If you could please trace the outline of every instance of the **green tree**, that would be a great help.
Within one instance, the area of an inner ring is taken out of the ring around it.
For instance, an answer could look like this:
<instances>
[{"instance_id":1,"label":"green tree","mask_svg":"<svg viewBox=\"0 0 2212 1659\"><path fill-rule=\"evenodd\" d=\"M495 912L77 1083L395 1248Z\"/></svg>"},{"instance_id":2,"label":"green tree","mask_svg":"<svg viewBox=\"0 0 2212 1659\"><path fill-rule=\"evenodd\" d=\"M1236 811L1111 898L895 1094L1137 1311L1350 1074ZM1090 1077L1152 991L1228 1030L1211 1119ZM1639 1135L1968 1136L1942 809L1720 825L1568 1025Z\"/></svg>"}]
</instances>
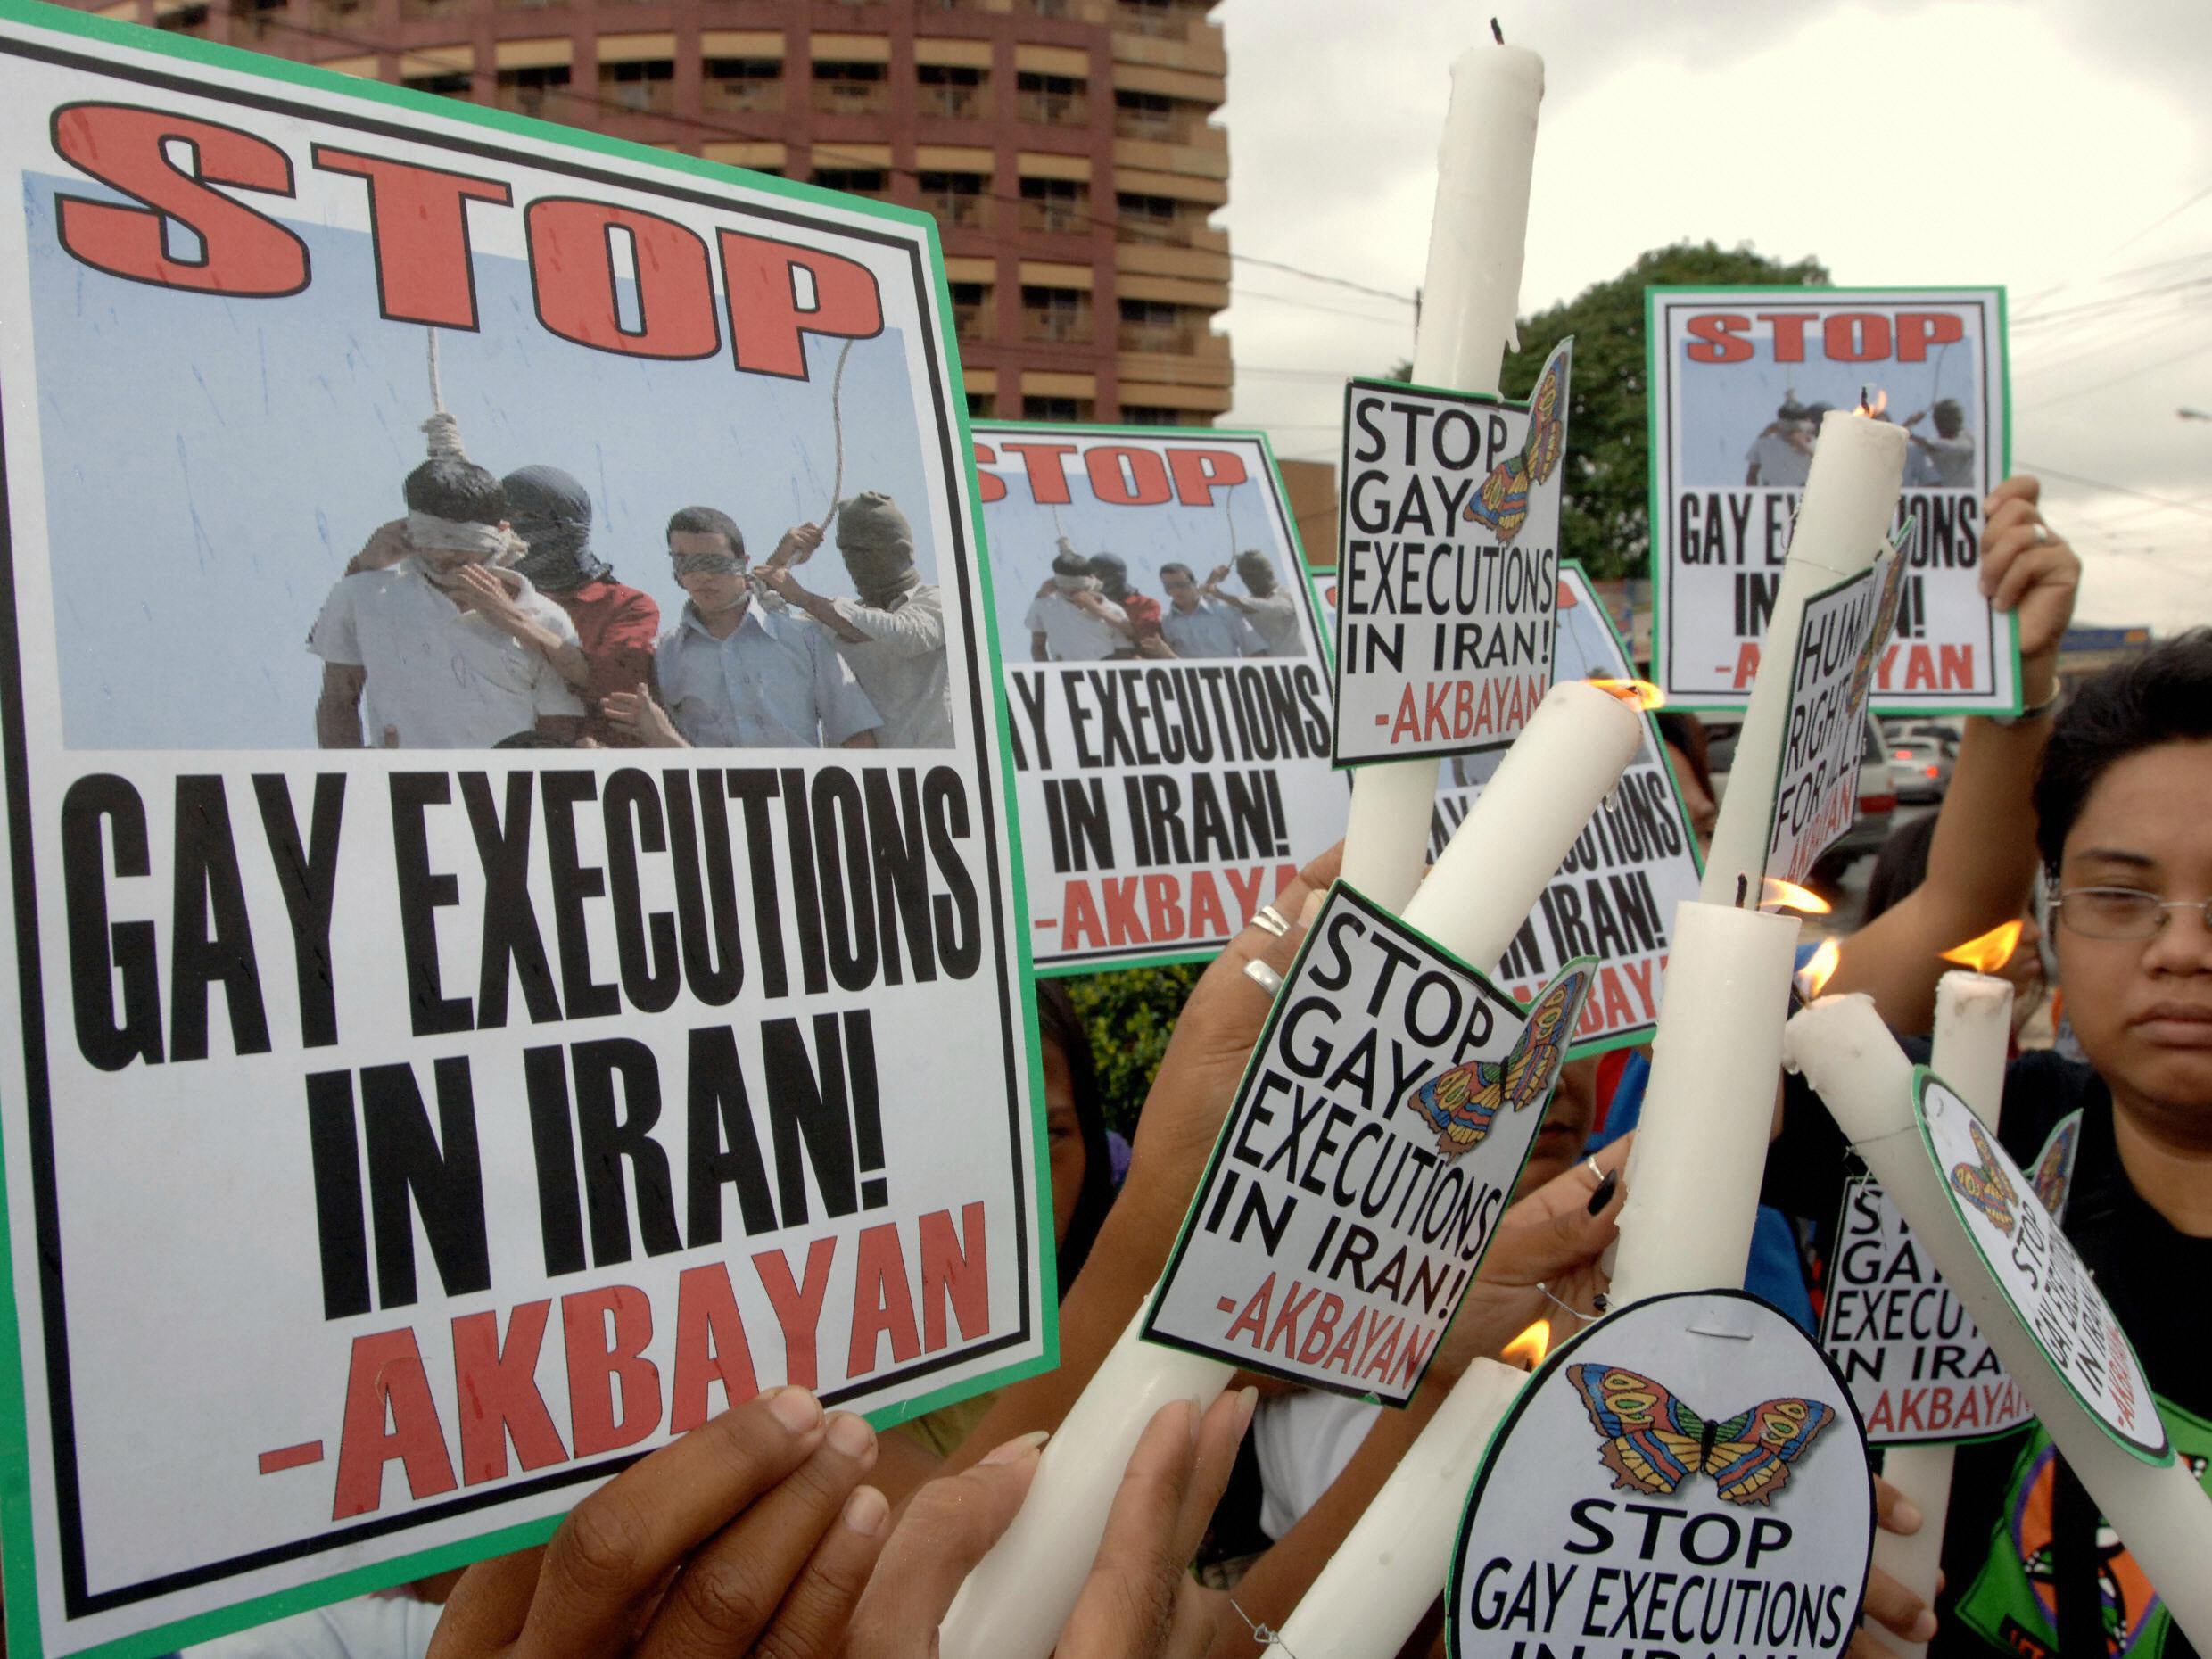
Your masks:
<instances>
[{"instance_id":1,"label":"green tree","mask_svg":"<svg viewBox=\"0 0 2212 1659\"><path fill-rule=\"evenodd\" d=\"M1562 532L1564 556L1579 560L1599 578L1641 574L1648 556L1648 442L1644 291L1654 285L1821 285L1832 281L1824 265L1811 256L1787 264L1756 253L1747 245L1727 251L1710 243L1681 243L1645 252L1622 275L1519 323L1520 348L1506 357L1501 379L1507 396L1523 399L1531 393L1546 357L1563 337L1574 336Z\"/></svg>"},{"instance_id":2,"label":"green tree","mask_svg":"<svg viewBox=\"0 0 2212 1659\"><path fill-rule=\"evenodd\" d=\"M1069 978L1065 984L1090 1036L1109 1126L1130 1136L1177 1017L1203 968L1187 964L1151 969L1135 969Z\"/></svg>"}]
</instances>

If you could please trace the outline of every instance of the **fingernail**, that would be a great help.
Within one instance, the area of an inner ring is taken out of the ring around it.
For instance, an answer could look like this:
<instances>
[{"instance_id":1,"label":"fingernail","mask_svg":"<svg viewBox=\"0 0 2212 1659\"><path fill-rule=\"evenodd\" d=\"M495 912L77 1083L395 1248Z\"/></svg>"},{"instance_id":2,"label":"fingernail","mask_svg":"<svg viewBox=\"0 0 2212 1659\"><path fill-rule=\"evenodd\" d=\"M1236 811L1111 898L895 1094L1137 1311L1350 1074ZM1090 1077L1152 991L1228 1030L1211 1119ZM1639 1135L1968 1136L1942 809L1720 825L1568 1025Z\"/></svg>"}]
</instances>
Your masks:
<instances>
[{"instance_id":1,"label":"fingernail","mask_svg":"<svg viewBox=\"0 0 2212 1659\"><path fill-rule=\"evenodd\" d=\"M1587 1204L1587 1213L1594 1217L1601 1213L1612 1201L1619 1186L1619 1171L1616 1169L1606 1173L1594 1190Z\"/></svg>"},{"instance_id":2,"label":"fingernail","mask_svg":"<svg viewBox=\"0 0 2212 1659\"><path fill-rule=\"evenodd\" d=\"M1938 1629L1938 1620L1933 1611L1924 1608L1916 1619L1908 1639L1918 1643L1926 1644L1936 1635Z\"/></svg>"},{"instance_id":3,"label":"fingernail","mask_svg":"<svg viewBox=\"0 0 2212 1659\"><path fill-rule=\"evenodd\" d=\"M780 1423L795 1434L803 1433L813 1428L821 1417L821 1407L810 1391L796 1386L788 1386L776 1391L768 1401L768 1410Z\"/></svg>"},{"instance_id":4,"label":"fingernail","mask_svg":"<svg viewBox=\"0 0 2212 1659\"><path fill-rule=\"evenodd\" d=\"M1310 893L1301 907L1298 924L1302 928L1309 928L1319 913L1325 901L1326 894L1325 889Z\"/></svg>"},{"instance_id":5,"label":"fingernail","mask_svg":"<svg viewBox=\"0 0 2212 1659\"><path fill-rule=\"evenodd\" d=\"M829 1444L842 1455L857 1459L872 1449L876 1439L874 1432L863 1417L849 1413L838 1413L831 1416L826 1438Z\"/></svg>"},{"instance_id":6,"label":"fingernail","mask_svg":"<svg viewBox=\"0 0 2212 1659\"><path fill-rule=\"evenodd\" d=\"M848 1498L842 1513L842 1521L848 1529L863 1537L872 1536L879 1531L888 1513L888 1503L884 1494L871 1486L863 1486L856 1489Z\"/></svg>"},{"instance_id":7,"label":"fingernail","mask_svg":"<svg viewBox=\"0 0 2212 1659\"><path fill-rule=\"evenodd\" d=\"M1239 1391L1238 1436L1240 1440L1250 1425L1256 1410L1258 1393L1257 1388L1249 1385Z\"/></svg>"},{"instance_id":8,"label":"fingernail","mask_svg":"<svg viewBox=\"0 0 2212 1659\"><path fill-rule=\"evenodd\" d=\"M1918 1531L1923 1523L1923 1515L1919 1508L1908 1499L1900 1498L1893 1504L1890 1517L1891 1524L1886 1530L1900 1534L1911 1534Z\"/></svg>"},{"instance_id":9,"label":"fingernail","mask_svg":"<svg viewBox=\"0 0 2212 1659\"><path fill-rule=\"evenodd\" d=\"M981 1461L984 1465L1014 1464L1034 1457L1040 1451L1049 1437L1050 1431L1039 1430L1023 1434L1003 1443L987 1454Z\"/></svg>"}]
</instances>

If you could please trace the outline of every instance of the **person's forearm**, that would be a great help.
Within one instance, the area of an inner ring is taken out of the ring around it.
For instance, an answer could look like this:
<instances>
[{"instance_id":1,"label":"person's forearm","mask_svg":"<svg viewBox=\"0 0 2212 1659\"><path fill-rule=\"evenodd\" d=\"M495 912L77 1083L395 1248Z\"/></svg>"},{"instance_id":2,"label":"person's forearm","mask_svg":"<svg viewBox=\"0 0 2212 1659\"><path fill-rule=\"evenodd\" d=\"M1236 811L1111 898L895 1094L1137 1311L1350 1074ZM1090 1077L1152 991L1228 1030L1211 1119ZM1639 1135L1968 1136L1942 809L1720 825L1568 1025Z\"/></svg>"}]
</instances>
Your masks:
<instances>
[{"instance_id":1,"label":"person's forearm","mask_svg":"<svg viewBox=\"0 0 2212 1659\"><path fill-rule=\"evenodd\" d=\"M360 748L364 746L357 704L344 704L325 697L318 699L316 711L316 726L318 746L326 749Z\"/></svg>"},{"instance_id":2,"label":"person's forearm","mask_svg":"<svg viewBox=\"0 0 2212 1659\"><path fill-rule=\"evenodd\" d=\"M872 636L854 625L842 615L832 600L821 595L806 591L796 600L807 614L830 630L835 637L848 643L869 643Z\"/></svg>"},{"instance_id":3,"label":"person's forearm","mask_svg":"<svg viewBox=\"0 0 2212 1659\"><path fill-rule=\"evenodd\" d=\"M1439 1407L1449 1389L1440 1378L1425 1381L1406 1409L1383 1409L1348 1465L1309 1510L1257 1560L1236 1587L1235 1607L1217 1606L1214 1640L1209 1654L1226 1659L1250 1654L1253 1635L1237 1610L1255 1622L1279 1629L1287 1620Z\"/></svg>"},{"instance_id":4,"label":"person's forearm","mask_svg":"<svg viewBox=\"0 0 2212 1659\"><path fill-rule=\"evenodd\" d=\"M580 690L590 689L592 676L590 665L580 645L527 618L520 616L508 625L509 635L541 656L571 686Z\"/></svg>"}]
</instances>

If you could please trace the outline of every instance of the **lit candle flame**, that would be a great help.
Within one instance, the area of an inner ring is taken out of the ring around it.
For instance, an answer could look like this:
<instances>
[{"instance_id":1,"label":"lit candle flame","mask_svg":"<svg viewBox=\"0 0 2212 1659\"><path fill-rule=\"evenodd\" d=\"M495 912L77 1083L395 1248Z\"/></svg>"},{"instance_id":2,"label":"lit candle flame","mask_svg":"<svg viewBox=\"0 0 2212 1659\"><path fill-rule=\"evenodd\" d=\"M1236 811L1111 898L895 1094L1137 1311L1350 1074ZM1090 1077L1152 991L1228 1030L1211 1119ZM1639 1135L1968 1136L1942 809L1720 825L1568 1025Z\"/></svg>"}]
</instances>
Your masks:
<instances>
[{"instance_id":1,"label":"lit candle flame","mask_svg":"<svg viewBox=\"0 0 2212 1659\"><path fill-rule=\"evenodd\" d=\"M1878 417L1886 411L1888 402L1886 392L1881 389L1874 389L1869 396L1868 389L1862 388L1860 403L1855 412L1859 416L1868 417Z\"/></svg>"},{"instance_id":2,"label":"lit candle flame","mask_svg":"<svg viewBox=\"0 0 2212 1659\"><path fill-rule=\"evenodd\" d=\"M1831 938L1822 942L1795 977L1801 993L1809 1001L1819 996L1836 970L1840 960L1840 946L1837 940Z\"/></svg>"},{"instance_id":3,"label":"lit candle flame","mask_svg":"<svg viewBox=\"0 0 2212 1659\"><path fill-rule=\"evenodd\" d=\"M2024 928L2023 920L2015 918L1991 931L1940 953L1942 960L1957 963L1978 973L1992 973L2001 968L2010 958L2017 947Z\"/></svg>"},{"instance_id":4,"label":"lit candle flame","mask_svg":"<svg viewBox=\"0 0 2212 1659\"><path fill-rule=\"evenodd\" d=\"M1499 1356L1502 1362L1532 1371L1542 1364L1548 1353L1551 1338L1550 1325L1548 1319L1539 1318L1505 1346Z\"/></svg>"},{"instance_id":5,"label":"lit candle flame","mask_svg":"<svg viewBox=\"0 0 2212 1659\"><path fill-rule=\"evenodd\" d=\"M1635 679L1624 680L1592 676L1586 682L1643 710L1647 710L1662 706L1666 699L1663 689L1652 682Z\"/></svg>"},{"instance_id":6,"label":"lit candle flame","mask_svg":"<svg viewBox=\"0 0 2212 1659\"><path fill-rule=\"evenodd\" d=\"M1763 879L1761 905L1791 909L1811 915L1828 914L1833 906L1817 893L1806 887L1774 877L1768 877Z\"/></svg>"}]
</instances>

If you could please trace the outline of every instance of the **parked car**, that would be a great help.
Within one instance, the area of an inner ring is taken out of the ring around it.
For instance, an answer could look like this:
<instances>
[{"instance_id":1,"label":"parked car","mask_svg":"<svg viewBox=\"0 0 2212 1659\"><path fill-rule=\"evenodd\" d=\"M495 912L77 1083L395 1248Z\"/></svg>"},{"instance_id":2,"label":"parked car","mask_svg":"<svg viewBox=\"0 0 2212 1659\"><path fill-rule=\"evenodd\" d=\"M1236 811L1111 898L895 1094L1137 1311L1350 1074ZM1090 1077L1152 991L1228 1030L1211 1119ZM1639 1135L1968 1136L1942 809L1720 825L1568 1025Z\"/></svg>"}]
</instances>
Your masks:
<instances>
[{"instance_id":1,"label":"parked car","mask_svg":"<svg viewBox=\"0 0 2212 1659\"><path fill-rule=\"evenodd\" d=\"M1915 735L1893 741L1887 750L1888 767L1897 799L1908 802L1939 802L1946 792L1954 763L1940 738Z\"/></svg>"},{"instance_id":2,"label":"parked car","mask_svg":"<svg viewBox=\"0 0 2212 1659\"><path fill-rule=\"evenodd\" d=\"M1857 781L1857 814L1851 828L1820 856L1812 873L1815 886L1833 887L1856 859L1878 850L1889 836L1897 799L1888 761L1888 746L1878 725L1870 716L1864 723ZM1724 793L1741 725L1707 722L1708 754L1716 799Z\"/></svg>"},{"instance_id":3,"label":"parked car","mask_svg":"<svg viewBox=\"0 0 2212 1659\"><path fill-rule=\"evenodd\" d=\"M1913 738L1926 738L1936 739L1946 755L1955 758L1962 733L1957 723L1911 719L1894 719L1884 723L1885 736L1894 743Z\"/></svg>"}]
</instances>

